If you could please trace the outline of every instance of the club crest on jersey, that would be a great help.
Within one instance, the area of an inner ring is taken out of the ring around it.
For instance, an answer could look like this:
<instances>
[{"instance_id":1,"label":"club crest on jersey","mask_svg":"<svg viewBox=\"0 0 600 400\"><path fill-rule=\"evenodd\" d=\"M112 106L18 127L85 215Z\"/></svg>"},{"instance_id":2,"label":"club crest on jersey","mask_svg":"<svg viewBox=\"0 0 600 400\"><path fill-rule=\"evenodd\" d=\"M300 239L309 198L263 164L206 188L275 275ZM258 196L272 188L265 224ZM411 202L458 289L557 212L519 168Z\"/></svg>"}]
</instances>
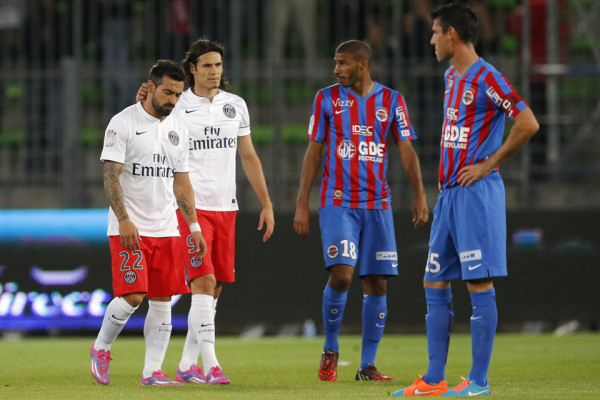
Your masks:
<instances>
[{"instance_id":1,"label":"club crest on jersey","mask_svg":"<svg viewBox=\"0 0 600 400\"><path fill-rule=\"evenodd\" d=\"M342 198L342 194L343 194L342 190L338 189L336 190L335 190L334 194L334 198L336 199L340 199Z\"/></svg>"},{"instance_id":2,"label":"club crest on jersey","mask_svg":"<svg viewBox=\"0 0 600 400\"><path fill-rule=\"evenodd\" d=\"M201 267L203 263L203 259L197 260L193 257L191 257L190 262L190 263L193 268L197 268Z\"/></svg>"},{"instance_id":3,"label":"club crest on jersey","mask_svg":"<svg viewBox=\"0 0 600 400\"><path fill-rule=\"evenodd\" d=\"M179 143L179 137L178 133L174 131L170 131L168 135L169 141L175 146L177 146Z\"/></svg>"},{"instance_id":4,"label":"club crest on jersey","mask_svg":"<svg viewBox=\"0 0 600 400\"><path fill-rule=\"evenodd\" d=\"M111 129L109 130L107 130L105 135L105 139L104 143L105 147L110 147L114 145L116 141L116 138L117 132Z\"/></svg>"},{"instance_id":5,"label":"club crest on jersey","mask_svg":"<svg viewBox=\"0 0 600 400\"><path fill-rule=\"evenodd\" d=\"M131 271L127 271L124 275L124 281L129 284L133 284L137 279L137 274L133 271L129 270Z\"/></svg>"},{"instance_id":6,"label":"club crest on jersey","mask_svg":"<svg viewBox=\"0 0 600 400\"><path fill-rule=\"evenodd\" d=\"M337 156L343 160L351 160L356 154L356 146L353 142L345 140L338 144L336 151Z\"/></svg>"},{"instance_id":7,"label":"club crest on jersey","mask_svg":"<svg viewBox=\"0 0 600 400\"><path fill-rule=\"evenodd\" d=\"M234 118L236 115L236 110L234 106L230 104L225 104L223 107L223 109L224 115L228 117L229 118Z\"/></svg>"},{"instance_id":8,"label":"club crest on jersey","mask_svg":"<svg viewBox=\"0 0 600 400\"><path fill-rule=\"evenodd\" d=\"M387 109L383 107L378 107L377 109L376 107L375 115L378 121L382 122L386 122L388 119L388 114L389 116Z\"/></svg>"},{"instance_id":9,"label":"club crest on jersey","mask_svg":"<svg viewBox=\"0 0 600 400\"><path fill-rule=\"evenodd\" d=\"M332 245L328 247L327 252L328 257L333 259L333 258L337 257L337 256L339 252L338 247L334 245Z\"/></svg>"},{"instance_id":10,"label":"club crest on jersey","mask_svg":"<svg viewBox=\"0 0 600 400\"><path fill-rule=\"evenodd\" d=\"M469 105L473 102L474 98L474 93L469 89L463 93L462 100L463 104L468 105Z\"/></svg>"}]
</instances>

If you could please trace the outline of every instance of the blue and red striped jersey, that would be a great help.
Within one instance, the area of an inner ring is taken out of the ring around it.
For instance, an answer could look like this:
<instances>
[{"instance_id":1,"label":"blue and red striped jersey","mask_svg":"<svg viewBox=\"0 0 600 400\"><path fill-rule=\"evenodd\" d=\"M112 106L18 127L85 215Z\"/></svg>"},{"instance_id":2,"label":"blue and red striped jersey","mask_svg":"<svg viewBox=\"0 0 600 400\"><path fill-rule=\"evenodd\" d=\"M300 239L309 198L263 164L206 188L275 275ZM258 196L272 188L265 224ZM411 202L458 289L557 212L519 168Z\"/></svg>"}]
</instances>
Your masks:
<instances>
[{"instance_id":1,"label":"blue and red striped jersey","mask_svg":"<svg viewBox=\"0 0 600 400\"><path fill-rule=\"evenodd\" d=\"M315 98L308 134L308 139L325 144L324 166L320 194L320 207L331 205L352 208L375 209L390 209L391 193L386 177L388 158L388 137L390 132L396 142L400 140L415 140L416 136L409 120L406 104L402 95L398 92L376 82L368 96L360 97L349 89L338 84L320 90Z\"/></svg>"},{"instance_id":2,"label":"blue and red striped jersey","mask_svg":"<svg viewBox=\"0 0 600 400\"><path fill-rule=\"evenodd\" d=\"M493 154L502 145L505 123L505 115L512 119L528 106L517 93L506 78L490 64L480 58L462 76L458 75L456 68L452 66L445 72L444 119L441 142L440 161L438 172L439 181L443 187L450 187L456 185L457 174L459 170L465 166L477 163Z\"/></svg>"}]
</instances>

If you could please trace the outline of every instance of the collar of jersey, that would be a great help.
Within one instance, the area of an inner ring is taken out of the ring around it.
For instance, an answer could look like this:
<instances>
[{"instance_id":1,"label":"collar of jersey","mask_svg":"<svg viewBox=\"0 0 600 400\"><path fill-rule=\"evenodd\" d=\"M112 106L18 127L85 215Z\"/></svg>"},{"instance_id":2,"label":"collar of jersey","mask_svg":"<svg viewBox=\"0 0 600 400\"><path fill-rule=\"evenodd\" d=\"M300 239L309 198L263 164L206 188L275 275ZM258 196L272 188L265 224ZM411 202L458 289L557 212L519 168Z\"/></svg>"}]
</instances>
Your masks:
<instances>
[{"instance_id":1,"label":"collar of jersey","mask_svg":"<svg viewBox=\"0 0 600 400\"><path fill-rule=\"evenodd\" d=\"M144 119L150 122L161 122L161 120L160 119L153 116L146 111L142 105L141 101L137 103L137 105L138 111L142 117Z\"/></svg>"}]
</instances>

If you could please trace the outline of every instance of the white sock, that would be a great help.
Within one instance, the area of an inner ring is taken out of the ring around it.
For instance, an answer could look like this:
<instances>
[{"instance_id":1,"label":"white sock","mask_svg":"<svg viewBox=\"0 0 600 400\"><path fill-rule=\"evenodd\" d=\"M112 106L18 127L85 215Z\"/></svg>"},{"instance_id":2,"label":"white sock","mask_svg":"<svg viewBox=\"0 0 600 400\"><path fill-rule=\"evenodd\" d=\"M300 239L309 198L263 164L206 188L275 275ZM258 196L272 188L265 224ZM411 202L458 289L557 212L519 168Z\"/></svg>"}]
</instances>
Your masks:
<instances>
[{"instance_id":1,"label":"white sock","mask_svg":"<svg viewBox=\"0 0 600 400\"><path fill-rule=\"evenodd\" d=\"M133 307L125 300L121 297L117 297L112 299L106 309L101 328L95 341L94 348L97 350L111 350L112 345L122 330L129 318L135 311L138 307Z\"/></svg>"},{"instance_id":2,"label":"white sock","mask_svg":"<svg viewBox=\"0 0 600 400\"><path fill-rule=\"evenodd\" d=\"M188 315L188 328L186 337L183 349L182 357L179 364L179 368L181 371L185 371L189 370L192 365L197 364L200 352L199 344L198 343L192 325L192 308L191 306Z\"/></svg>"},{"instance_id":3,"label":"white sock","mask_svg":"<svg viewBox=\"0 0 600 400\"><path fill-rule=\"evenodd\" d=\"M192 304L190 310L190 320L192 328L199 346L200 354L202 358L204 371L207 373L214 367L219 365L215 352L215 333L214 310L213 306L214 300L213 296L198 294L192 296Z\"/></svg>"},{"instance_id":4,"label":"white sock","mask_svg":"<svg viewBox=\"0 0 600 400\"><path fill-rule=\"evenodd\" d=\"M161 369L166 352L172 330L171 319L171 303L168 301L155 301L149 300L149 307L144 326L144 334L146 345L145 362L143 372L143 377L148 378L156 371Z\"/></svg>"},{"instance_id":5,"label":"white sock","mask_svg":"<svg viewBox=\"0 0 600 400\"><path fill-rule=\"evenodd\" d=\"M216 317L216 311L218 299L218 297L216 298L214 298L213 303L213 317Z\"/></svg>"}]
</instances>

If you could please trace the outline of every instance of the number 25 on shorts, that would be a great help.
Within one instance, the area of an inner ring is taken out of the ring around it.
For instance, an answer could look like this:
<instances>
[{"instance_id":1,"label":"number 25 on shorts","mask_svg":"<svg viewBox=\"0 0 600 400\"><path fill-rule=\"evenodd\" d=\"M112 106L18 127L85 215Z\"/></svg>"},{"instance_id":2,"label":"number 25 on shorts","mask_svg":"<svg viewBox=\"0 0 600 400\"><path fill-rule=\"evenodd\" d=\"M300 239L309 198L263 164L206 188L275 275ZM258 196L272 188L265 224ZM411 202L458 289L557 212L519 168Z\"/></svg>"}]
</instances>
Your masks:
<instances>
[{"instance_id":1,"label":"number 25 on shorts","mask_svg":"<svg viewBox=\"0 0 600 400\"><path fill-rule=\"evenodd\" d=\"M431 273L437 273L440 271L441 267L440 263L436 260L439 258L439 254L430 252L428 256L428 261L426 266L425 271Z\"/></svg>"}]
</instances>

